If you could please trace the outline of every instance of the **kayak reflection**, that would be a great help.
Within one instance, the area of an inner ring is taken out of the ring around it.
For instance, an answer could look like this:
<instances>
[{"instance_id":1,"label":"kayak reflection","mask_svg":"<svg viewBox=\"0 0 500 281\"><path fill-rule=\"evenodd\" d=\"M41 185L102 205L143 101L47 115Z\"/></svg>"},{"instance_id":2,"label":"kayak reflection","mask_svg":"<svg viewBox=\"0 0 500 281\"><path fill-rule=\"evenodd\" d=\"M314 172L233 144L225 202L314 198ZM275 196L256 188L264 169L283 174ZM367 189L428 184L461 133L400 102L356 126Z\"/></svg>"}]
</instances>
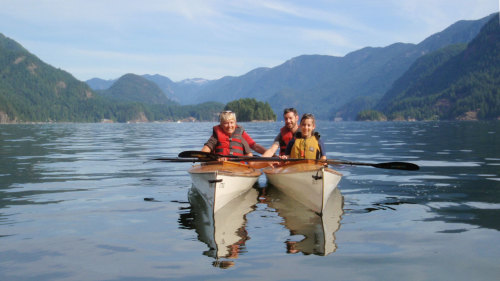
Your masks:
<instances>
[{"instance_id":1,"label":"kayak reflection","mask_svg":"<svg viewBox=\"0 0 500 281\"><path fill-rule=\"evenodd\" d=\"M250 239L246 230L246 214L254 210L257 202L258 191L253 188L235 198L214 213L212 207L209 206L195 188L191 188L188 195L189 201L191 205L191 212L193 216L192 224L198 235L198 239L209 247L209 250L203 252L203 254L212 257L216 259L212 265L224 268L231 267L235 263L230 259L236 259L244 249L246 241Z\"/></svg>"},{"instance_id":2,"label":"kayak reflection","mask_svg":"<svg viewBox=\"0 0 500 281\"><path fill-rule=\"evenodd\" d=\"M325 256L335 251L337 247L335 241L335 233L340 227L340 222L343 211L343 197L339 189L335 189L328 199L323 215L321 216L289 196L275 188L266 188L267 195L265 197L266 204L271 208L276 209L278 215L284 219L283 225L290 231L291 237L285 241L286 245L287 253L296 253L301 252L306 255L311 254ZM303 236L303 240L297 241L296 236Z\"/></svg>"}]
</instances>

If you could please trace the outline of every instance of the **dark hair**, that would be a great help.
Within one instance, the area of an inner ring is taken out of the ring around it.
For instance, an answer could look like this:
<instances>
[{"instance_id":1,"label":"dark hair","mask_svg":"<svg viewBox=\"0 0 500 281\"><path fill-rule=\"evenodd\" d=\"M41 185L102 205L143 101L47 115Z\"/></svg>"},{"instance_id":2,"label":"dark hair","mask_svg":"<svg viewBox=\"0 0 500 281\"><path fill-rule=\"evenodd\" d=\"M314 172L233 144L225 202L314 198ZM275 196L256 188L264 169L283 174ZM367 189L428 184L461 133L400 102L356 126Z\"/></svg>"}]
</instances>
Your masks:
<instances>
[{"instance_id":1,"label":"dark hair","mask_svg":"<svg viewBox=\"0 0 500 281\"><path fill-rule=\"evenodd\" d=\"M296 109L294 108L285 108L283 114L284 115L289 114L287 113L293 112L295 116L298 116L298 113Z\"/></svg>"},{"instance_id":2,"label":"dark hair","mask_svg":"<svg viewBox=\"0 0 500 281\"><path fill-rule=\"evenodd\" d=\"M303 114L301 118L300 123L302 123L302 121L307 119L311 119L313 120L313 124L315 124L315 118L313 114L309 113L304 113L306 114Z\"/></svg>"}]
</instances>

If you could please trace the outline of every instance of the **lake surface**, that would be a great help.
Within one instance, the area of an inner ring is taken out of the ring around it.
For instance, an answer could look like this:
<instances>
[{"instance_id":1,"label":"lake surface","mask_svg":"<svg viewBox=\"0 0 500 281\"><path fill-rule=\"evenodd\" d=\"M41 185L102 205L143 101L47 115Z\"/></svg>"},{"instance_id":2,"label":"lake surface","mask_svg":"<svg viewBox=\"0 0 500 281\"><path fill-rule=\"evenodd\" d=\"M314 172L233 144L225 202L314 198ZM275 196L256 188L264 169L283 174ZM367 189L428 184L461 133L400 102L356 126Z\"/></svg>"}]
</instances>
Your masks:
<instances>
[{"instance_id":1,"label":"lake surface","mask_svg":"<svg viewBox=\"0 0 500 281\"><path fill-rule=\"evenodd\" d=\"M499 280L500 270L500 122L415 122L411 123L319 122L316 127L325 143L328 158L371 163L394 161L412 162L421 166L420 171L399 171L357 166L334 166L344 176L329 203L330 209L322 219L267 185L264 175L245 198L240 198L211 225L203 204L191 190L191 181L187 171L192 163L167 163L149 160L155 157L172 157L185 150L199 150L208 138L214 123L0 125L0 280L271 280ZM242 123L257 142L268 148L282 123ZM223 230L225 237L222 242L206 229ZM226 243L219 250L213 244Z\"/></svg>"}]
</instances>

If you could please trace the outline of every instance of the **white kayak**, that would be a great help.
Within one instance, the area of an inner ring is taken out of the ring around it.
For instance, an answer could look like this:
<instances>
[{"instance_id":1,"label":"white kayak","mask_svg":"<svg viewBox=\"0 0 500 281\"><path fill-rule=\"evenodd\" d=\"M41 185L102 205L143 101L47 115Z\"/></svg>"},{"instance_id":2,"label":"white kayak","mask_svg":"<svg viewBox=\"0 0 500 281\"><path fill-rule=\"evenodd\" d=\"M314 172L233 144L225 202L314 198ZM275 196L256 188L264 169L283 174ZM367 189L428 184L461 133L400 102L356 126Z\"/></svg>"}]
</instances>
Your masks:
<instances>
[{"instance_id":1,"label":"white kayak","mask_svg":"<svg viewBox=\"0 0 500 281\"><path fill-rule=\"evenodd\" d=\"M332 169L325 166L321 162L313 160L302 160L304 161L288 162L278 167L270 167L263 169L269 182L286 194L304 205L313 211L321 215L325 208L328 199L337 186L341 179L342 174Z\"/></svg>"},{"instance_id":2,"label":"white kayak","mask_svg":"<svg viewBox=\"0 0 500 281\"><path fill-rule=\"evenodd\" d=\"M258 179L262 172L242 163L225 161L221 162L209 162L194 166L188 171L191 176L193 185L211 208L215 214L216 212L235 198L252 188Z\"/></svg>"}]
</instances>

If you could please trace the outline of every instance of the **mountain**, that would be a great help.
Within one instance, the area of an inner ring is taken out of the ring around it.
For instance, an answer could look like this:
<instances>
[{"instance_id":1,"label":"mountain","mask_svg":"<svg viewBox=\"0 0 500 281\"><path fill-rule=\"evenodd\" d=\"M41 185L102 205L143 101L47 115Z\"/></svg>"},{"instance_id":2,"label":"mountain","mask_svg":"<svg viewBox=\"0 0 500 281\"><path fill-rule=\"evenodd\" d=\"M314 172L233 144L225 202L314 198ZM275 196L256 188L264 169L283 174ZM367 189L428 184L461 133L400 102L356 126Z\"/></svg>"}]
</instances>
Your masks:
<instances>
[{"instance_id":1,"label":"mountain","mask_svg":"<svg viewBox=\"0 0 500 281\"><path fill-rule=\"evenodd\" d=\"M92 90L86 83L79 81L67 72L48 65L32 54L15 41L0 34L0 123L51 122L100 122L104 121L131 122L192 120L213 121L225 105L214 102L188 106L181 106L169 100L157 85L147 79L133 74L125 75L119 79L101 95L97 92Z\"/></svg>"},{"instance_id":2,"label":"mountain","mask_svg":"<svg viewBox=\"0 0 500 281\"><path fill-rule=\"evenodd\" d=\"M497 13L481 30L479 34L466 46L462 45L454 45L423 57L414 63L411 67L394 85L380 101L376 108L385 113L390 119L443 120L449 120L458 119L462 120L481 119L500 119L500 32L499 17Z\"/></svg>"},{"instance_id":3,"label":"mountain","mask_svg":"<svg viewBox=\"0 0 500 281\"><path fill-rule=\"evenodd\" d=\"M151 75L145 74L147 75L142 75L142 77L150 81L155 83L162 91L166 96L174 100L176 100L174 92L174 90L176 83L171 80L168 78L157 74L153 75Z\"/></svg>"},{"instance_id":4,"label":"mountain","mask_svg":"<svg viewBox=\"0 0 500 281\"><path fill-rule=\"evenodd\" d=\"M105 97L123 102L139 102L149 104L169 104L173 103L167 97L157 84L141 76L133 74L126 74L121 77L110 87L108 89L99 91L99 94Z\"/></svg>"},{"instance_id":5,"label":"mountain","mask_svg":"<svg viewBox=\"0 0 500 281\"><path fill-rule=\"evenodd\" d=\"M117 80L117 79L106 80L98 78L93 78L91 79L86 81L86 82L92 90L105 90L112 86Z\"/></svg>"},{"instance_id":6,"label":"mountain","mask_svg":"<svg viewBox=\"0 0 500 281\"><path fill-rule=\"evenodd\" d=\"M76 79L69 73L46 64L28 51L15 41L1 34L0 36L0 123L34 121L96 121L95 116L90 116L88 112L89 107L99 108L100 102L88 85Z\"/></svg>"},{"instance_id":7,"label":"mountain","mask_svg":"<svg viewBox=\"0 0 500 281\"><path fill-rule=\"evenodd\" d=\"M392 85L409 67L415 60L421 56L451 44L466 43L473 39L491 16L474 21L460 21L440 32L431 36L418 44L410 44L396 43L386 47L373 48L369 47L350 53L343 57L339 57L319 55L304 55L291 59L280 65L273 68L258 68L240 77L226 77L212 82L199 91L198 101L213 100L223 102L244 97L250 97L269 102L275 112L281 112L283 108L292 106L297 108L300 112L313 112L321 119L332 119L336 117L346 119L354 119L356 110L351 110L349 115L342 115L339 109L348 103L362 97L369 97L376 100L381 98Z\"/></svg>"},{"instance_id":8,"label":"mountain","mask_svg":"<svg viewBox=\"0 0 500 281\"><path fill-rule=\"evenodd\" d=\"M367 96L360 96L348 102L340 107L339 108L336 113L335 121L349 120L353 120L353 116L357 116L360 111L369 110L374 108L377 104L378 98Z\"/></svg>"},{"instance_id":9,"label":"mountain","mask_svg":"<svg viewBox=\"0 0 500 281\"><path fill-rule=\"evenodd\" d=\"M181 104L191 104L208 101L215 101L224 103L241 98L252 98L269 103L275 112L280 112L287 107L296 107L301 113L312 112L320 119L333 119L354 120L356 113L363 109L374 105L408 69L412 63L420 57L452 44L466 44L476 36L481 28L493 15L478 20L470 21L460 21L416 44L397 43L384 47L367 47L350 53L343 57L320 55L304 55L293 58L274 68L258 68L238 77L227 76L220 79L195 83L191 81L172 82L169 78L158 75L144 77L157 83L166 95Z\"/></svg>"},{"instance_id":10,"label":"mountain","mask_svg":"<svg viewBox=\"0 0 500 281\"><path fill-rule=\"evenodd\" d=\"M204 86L211 81L204 79L200 78L186 79L179 82L174 82L168 78L161 75L155 74L157 75L143 75L143 77L147 79L156 83L169 98L173 100L182 104L195 104L199 102L197 99L198 97L197 93L203 90Z\"/></svg>"},{"instance_id":11,"label":"mountain","mask_svg":"<svg viewBox=\"0 0 500 281\"><path fill-rule=\"evenodd\" d=\"M404 74L400 78L395 81L393 85L380 100L376 106L376 109L383 110L387 107L389 103L400 96L402 96L407 89L419 83L424 78L433 74L436 69L453 57L457 55L467 48L467 44L454 44L443 48L429 54L423 56L416 60Z\"/></svg>"},{"instance_id":12,"label":"mountain","mask_svg":"<svg viewBox=\"0 0 500 281\"><path fill-rule=\"evenodd\" d=\"M157 74L154 75L146 74L141 76L142 77L155 83L170 100L183 104L194 104L198 103L198 93L203 90L203 86L210 82L210 80L202 79L203 78L186 79L179 82L174 82L167 77ZM100 78L93 78L86 81L87 84L94 90L108 90L118 79L105 80Z\"/></svg>"}]
</instances>

